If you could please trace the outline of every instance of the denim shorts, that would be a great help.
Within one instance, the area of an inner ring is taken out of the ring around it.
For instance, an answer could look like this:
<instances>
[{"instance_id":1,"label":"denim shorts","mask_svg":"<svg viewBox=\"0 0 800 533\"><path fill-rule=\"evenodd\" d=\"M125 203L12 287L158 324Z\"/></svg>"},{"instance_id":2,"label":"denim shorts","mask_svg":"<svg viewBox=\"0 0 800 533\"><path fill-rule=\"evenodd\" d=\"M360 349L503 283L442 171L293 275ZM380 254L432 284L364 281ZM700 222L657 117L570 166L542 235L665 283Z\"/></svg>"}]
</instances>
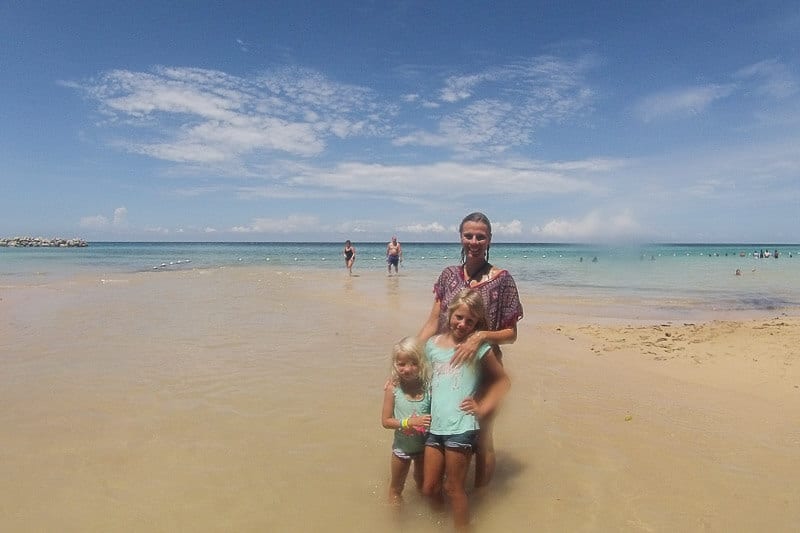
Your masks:
<instances>
[{"instance_id":1,"label":"denim shorts","mask_svg":"<svg viewBox=\"0 0 800 533\"><path fill-rule=\"evenodd\" d=\"M423 453L422 451L410 453L402 449L398 448L394 448L392 451L393 455L397 457L402 460L412 460L417 458L422 457Z\"/></svg>"},{"instance_id":2,"label":"denim shorts","mask_svg":"<svg viewBox=\"0 0 800 533\"><path fill-rule=\"evenodd\" d=\"M429 434L424 445L440 449L444 448L457 449L468 451L473 451L476 447L479 431L477 430L470 430L463 433L450 435L443 435Z\"/></svg>"}]
</instances>

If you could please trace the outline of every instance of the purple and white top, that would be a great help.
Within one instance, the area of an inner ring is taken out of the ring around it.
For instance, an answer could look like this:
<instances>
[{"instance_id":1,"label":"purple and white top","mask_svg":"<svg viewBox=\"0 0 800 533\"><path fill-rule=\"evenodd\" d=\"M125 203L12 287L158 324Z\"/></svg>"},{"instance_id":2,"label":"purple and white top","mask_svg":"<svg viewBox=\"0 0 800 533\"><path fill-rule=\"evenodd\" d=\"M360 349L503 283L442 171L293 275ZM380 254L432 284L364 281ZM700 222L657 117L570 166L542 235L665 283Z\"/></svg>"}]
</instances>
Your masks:
<instances>
[{"instance_id":1,"label":"purple and white top","mask_svg":"<svg viewBox=\"0 0 800 533\"><path fill-rule=\"evenodd\" d=\"M454 297L465 288L471 288L477 290L483 298L487 313L488 327L489 331L496 331L511 328L523 317L523 310L515 282L509 271L503 270L492 279L470 286L469 281L465 278L462 266L454 265L444 269L433 287L433 291L441 306L438 324L437 333L445 333L448 329L448 316L447 308Z\"/></svg>"}]
</instances>

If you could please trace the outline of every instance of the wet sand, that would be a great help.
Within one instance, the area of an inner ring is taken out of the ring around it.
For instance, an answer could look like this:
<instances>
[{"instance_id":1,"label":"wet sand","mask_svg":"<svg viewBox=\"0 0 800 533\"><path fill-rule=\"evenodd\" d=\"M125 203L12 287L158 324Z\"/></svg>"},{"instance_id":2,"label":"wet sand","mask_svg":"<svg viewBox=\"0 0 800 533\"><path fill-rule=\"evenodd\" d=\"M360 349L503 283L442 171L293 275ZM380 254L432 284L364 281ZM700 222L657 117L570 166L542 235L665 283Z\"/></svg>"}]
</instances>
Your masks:
<instances>
[{"instance_id":1,"label":"wet sand","mask_svg":"<svg viewBox=\"0 0 800 533\"><path fill-rule=\"evenodd\" d=\"M369 272L348 278L346 272L291 272L263 267L118 275L106 280L91 276L35 287L5 287L0 292L0 528L5 531L298 531L449 530L448 515L431 512L408 483L404 508L398 513L386 503L391 432L380 427L379 415L390 346L398 337L415 333L430 309L432 278ZM505 350L505 362L514 384L495 429L499 463L496 477L487 494L473 495L474 531L795 531L800 516L800 319L795 312L768 311L758 316L678 319L648 316L566 300L552 307L545 294L522 294L526 311L517 343Z\"/></svg>"}]
</instances>

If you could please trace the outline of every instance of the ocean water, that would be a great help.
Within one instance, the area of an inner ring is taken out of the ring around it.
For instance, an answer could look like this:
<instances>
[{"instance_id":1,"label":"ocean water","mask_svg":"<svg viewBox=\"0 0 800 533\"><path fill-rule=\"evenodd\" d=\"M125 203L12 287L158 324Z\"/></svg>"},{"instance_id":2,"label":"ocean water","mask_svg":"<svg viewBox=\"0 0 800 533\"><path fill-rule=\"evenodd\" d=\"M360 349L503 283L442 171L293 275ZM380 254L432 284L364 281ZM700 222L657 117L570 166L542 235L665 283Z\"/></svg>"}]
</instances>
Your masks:
<instances>
[{"instance_id":1,"label":"ocean water","mask_svg":"<svg viewBox=\"0 0 800 533\"><path fill-rule=\"evenodd\" d=\"M4 456L0 474L1 531L408 531L451 532L449 515L430 509L408 481L401 514L386 503L392 432L381 427L380 414L392 343L417 331L430 309L430 287L442 266L458 261L456 246L406 244L406 260L398 276L387 277L382 244L361 245L353 276L348 276L336 245L103 244L83 249L0 250L0 435ZM568 339L570 325L597 318L614 320L611 312L692 305L729 297L737 305L760 305L774 296L796 301L798 260L795 253L772 260L726 255L702 248L656 247L633 249L568 246L494 245L491 260L513 272L522 288L526 315L517 342L503 350L514 384L495 425L498 469L489 491L470 503L476 531L560 531L631 531L633 523L664 531L695 531L699 523L714 531L791 531L800 516L786 501L797 501L797 433L787 420L797 419L797 375L788 327L749 330L775 339L763 348L725 347L712 359L703 343L683 351L675 335L668 362L650 351L659 325L629 334L621 346L643 352L623 355L602 351L614 335ZM723 336L716 343L740 342L725 325L710 329ZM669 315L692 321L685 307ZM577 309L573 317L561 314L567 305ZM725 384L732 371L743 375Z\"/></svg>"},{"instance_id":2,"label":"ocean water","mask_svg":"<svg viewBox=\"0 0 800 533\"><path fill-rule=\"evenodd\" d=\"M800 307L800 244L654 244L635 246L610 246L567 244L500 244L491 246L489 261L511 272L521 289L546 296L587 299L631 300L640 305L693 307L726 310L758 310ZM162 272L191 269L207 269L257 266L285 271L326 270L345 272L341 243L162 243L96 242L85 248L0 248L0 287L46 284L74 276L89 275L104 279L135 272ZM460 246L456 243L403 243L404 257L400 274L431 284L442 267L459 262ZM354 272L357 276L386 275L385 243L354 243L358 251ZM758 257L768 251L769 257Z\"/></svg>"}]
</instances>

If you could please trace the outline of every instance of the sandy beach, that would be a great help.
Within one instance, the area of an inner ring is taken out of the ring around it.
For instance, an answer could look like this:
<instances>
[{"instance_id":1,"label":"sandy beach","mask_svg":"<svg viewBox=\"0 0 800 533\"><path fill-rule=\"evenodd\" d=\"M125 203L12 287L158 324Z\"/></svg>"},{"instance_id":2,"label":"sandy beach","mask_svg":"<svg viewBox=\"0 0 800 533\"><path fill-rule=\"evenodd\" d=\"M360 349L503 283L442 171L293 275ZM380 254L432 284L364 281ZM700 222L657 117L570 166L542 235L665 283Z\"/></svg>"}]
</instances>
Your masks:
<instances>
[{"instance_id":1,"label":"sandy beach","mask_svg":"<svg viewBox=\"0 0 800 533\"><path fill-rule=\"evenodd\" d=\"M407 274L301 271L249 267L115 275L113 279L85 276L43 285L0 288L0 530L9 531L370 531L376 530L449 531L448 515L432 513L408 483L404 508L397 514L386 502L391 432L380 427L379 415L390 346L399 337L416 332L430 309L432 278ZM553 305L545 294L521 294L526 313L516 343L504 352L513 387L497 422L498 472L487 494L473 495L474 531L725 531L795 532L800 521L800 320L797 310L766 311L740 316L645 317L562 298Z\"/></svg>"}]
</instances>

